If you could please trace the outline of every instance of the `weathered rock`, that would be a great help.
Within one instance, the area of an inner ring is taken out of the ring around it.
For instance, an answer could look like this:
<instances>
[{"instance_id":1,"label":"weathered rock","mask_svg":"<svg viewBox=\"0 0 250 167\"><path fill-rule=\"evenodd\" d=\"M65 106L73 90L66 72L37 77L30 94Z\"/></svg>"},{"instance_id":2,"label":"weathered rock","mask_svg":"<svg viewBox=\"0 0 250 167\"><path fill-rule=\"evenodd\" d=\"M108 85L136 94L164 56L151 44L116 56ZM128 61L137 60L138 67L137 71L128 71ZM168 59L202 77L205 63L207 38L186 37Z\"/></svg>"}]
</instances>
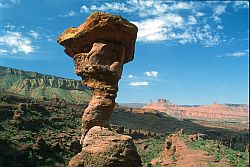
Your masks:
<instances>
[{"instance_id":1,"label":"weathered rock","mask_svg":"<svg viewBox=\"0 0 250 167\"><path fill-rule=\"evenodd\" d=\"M82 158L79 158L79 155L73 158L69 164L70 167L75 166L71 164L81 164L85 167L137 167L141 166L141 162L135 146L131 137L126 135L122 135L112 131L107 128L103 128L99 126L94 126L96 127L91 128L85 137L83 141L83 148L81 154L80 154ZM82 165L77 165L79 167Z\"/></svg>"},{"instance_id":2,"label":"weathered rock","mask_svg":"<svg viewBox=\"0 0 250 167\"><path fill-rule=\"evenodd\" d=\"M80 153L79 153L73 157L70 161L68 165L68 167L84 167L84 163L82 158L82 154Z\"/></svg>"},{"instance_id":3,"label":"weathered rock","mask_svg":"<svg viewBox=\"0 0 250 167\"><path fill-rule=\"evenodd\" d=\"M121 17L101 12L95 12L88 17L84 23L77 28L73 27L66 30L58 37L57 42L65 47L65 51L69 56L74 57L76 54L89 52L93 44L94 43L99 40L107 41L111 41L125 46L126 53L125 56L125 62L133 61L134 52L134 48L135 42L137 35L137 27L131 23Z\"/></svg>"},{"instance_id":4,"label":"weathered rock","mask_svg":"<svg viewBox=\"0 0 250 167\"><path fill-rule=\"evenodd\" d=\"M101 141L96 137L89 137L85 140L84 138L88 131L95 126L110 128L109 121L114 107L118 89L118 82L121 77L124 64L133 60L135 42L137 34L137 27L121 17L101 12L95 12L89 16L85 22L77 28L72 27L66 30L58 37L57 42L65 47L65 53L74 58L75 73L83 78L84 83L92 92L93 96L88 106L85 110L82 119L82 137L80 141L82 143L86 143L91 138L89 145L83 144L82 157L84 160L84 166L112 166L113 162L117 165L123 166L132 163L130 157L130 153L126 153L127 148L119 145L123 145L123 143L131 144L128 139L121 139L116 137L119 135L106 129L105 131L106 135L105 140ZM75 164L74 161L79 159L79 156L75 156L69 164ZM101 132L95 133L93 129L91 134L92 136L101 135ZM121 157L116 157L119 152L124 154L125 158ZM89 147L90 143L95 144L94 147ZM139 163L140 161L139 155L136 159ZM97 145L99 141L103 145ZM96 150L103 151L105 152L100 153ZM89 152L94 151L93 154ZM116 146L119 150L115 149ZM98 146L101 148L95 148ZM134 151L137 153L135 148ZM110 140L111 138L115 140Z\"/></svg>"},{"instance_id":5,"label":"weathered rock","mask_svg":"<svg viewBox=\"0 0 250 167\"><path fill-rule=\"evenodd\" d=\"M101 12L95 12L87 18L85 22L77 28L70 28L66 30L58 37L57 42L64 46L67 54L73 58L75 65L75 72L84 79L84 84L93 91L93 97L85 111L82 120L83 132L83 138L89 129L94 126L110 127L108 122L115 104L115 99L118 88L118 82L122 73L123 64L133 60L134 48L137 32L137 27L123 18L105 13Z\"/></svg>"}]
</instances>

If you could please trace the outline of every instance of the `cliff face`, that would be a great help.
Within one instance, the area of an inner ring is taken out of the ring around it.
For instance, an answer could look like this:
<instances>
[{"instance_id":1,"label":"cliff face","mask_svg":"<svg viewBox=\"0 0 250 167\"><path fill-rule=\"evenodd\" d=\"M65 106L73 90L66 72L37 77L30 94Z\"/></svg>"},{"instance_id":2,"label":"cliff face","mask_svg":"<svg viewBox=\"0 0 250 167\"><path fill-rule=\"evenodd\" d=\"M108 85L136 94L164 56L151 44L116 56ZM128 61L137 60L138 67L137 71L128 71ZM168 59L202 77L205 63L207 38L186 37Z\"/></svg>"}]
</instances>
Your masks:
<instances>
[{"instance_id":1,"label":"cliff face","mask_svg":"<svg viewBox=\"0 0 250 167\"><path fill-rule=\"evenodd\" d=\"M58 98L63 100L69 103L85 103L89 101L91 97L91 93L82 83L82 81L70 79L63 78L49 75L45 75L38 73L34 72L30 72L16 69L0 66L0 90L3 90L22 95L35 98L45 98L49 100L53 98Z\"/></svg>"},{"instance_id":2,"label":"cliff face","mask_svg":"<svg viewBox=\"0 0 250 167\"><path fill-rule=\"evenodd\" d=\"M189 107L180 107L174 108L171 110L179 111L181 112L180 116L184 118L206 119L217 120L239 120L244 121L248 120L248 108L246 105L236 106L231 106L223 104L209 104L211 105L206 105L197 107L193 107L187 108Z\"/></svg>"},{"instance_id":3,"label":"cliff face","mask_svg":"<svg viewBox=\"0 0 250 167\"><path fill-rule=\"evenodd\" d=\"M178 106L173 104L169 104L160 102L161 103L150 103L143 107L145 109L151 109L166 113L174 117L178 118L187 119L216 120L216 121L221 120L247 121L248 119L248 105L244 105L222 104L214 104L199 106L194 106L190 107L184 106Z\"/></svg>"}]
</instances>

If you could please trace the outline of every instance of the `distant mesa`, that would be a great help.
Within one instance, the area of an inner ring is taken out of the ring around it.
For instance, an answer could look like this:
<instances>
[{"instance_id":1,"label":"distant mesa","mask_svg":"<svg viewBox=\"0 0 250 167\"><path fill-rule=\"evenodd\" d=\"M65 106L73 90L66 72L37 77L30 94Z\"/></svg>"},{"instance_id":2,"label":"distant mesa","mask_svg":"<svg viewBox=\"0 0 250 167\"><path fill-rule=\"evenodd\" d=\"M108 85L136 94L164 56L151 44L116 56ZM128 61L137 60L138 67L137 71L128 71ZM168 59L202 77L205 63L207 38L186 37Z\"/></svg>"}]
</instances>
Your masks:
<instances>
[{"instance_id":1,"label":"distant mesa","mask_svg":"<svg viewBox=\"0 0 250 167\"><path fill-rule=\"evenodd\" d=\"M196 105L192 106L184 105L177 105L173 103L166 99L158 99L158 102L150 102L145 106L142 108L149 110L149 109L158 111L163 112L176 118L185 119L211 120L238 121L248 121L248 105L242 104L243 105L237 104L221 104L215 103L208 105Z\"/></svg>"}]
</instances>

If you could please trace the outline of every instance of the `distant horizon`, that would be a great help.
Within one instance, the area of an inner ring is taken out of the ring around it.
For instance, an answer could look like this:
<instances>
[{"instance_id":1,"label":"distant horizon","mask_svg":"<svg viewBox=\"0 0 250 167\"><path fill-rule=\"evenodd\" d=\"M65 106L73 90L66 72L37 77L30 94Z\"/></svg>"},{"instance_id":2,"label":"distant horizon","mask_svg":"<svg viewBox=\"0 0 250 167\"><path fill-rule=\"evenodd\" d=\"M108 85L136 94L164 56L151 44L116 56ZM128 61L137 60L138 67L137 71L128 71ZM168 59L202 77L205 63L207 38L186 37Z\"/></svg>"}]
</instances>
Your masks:
<instances>
[{"instance_id":1,"label":"distant horizon","mask_svg":"<svg viewBox=\"0 0 250 167\"><path fill-rule=\"evenodd\" d=\"M71 2L64 0L59 1L49 0L38 1L26 0L14 0L12 1L0 1L0 8L1 12L0 19L1 24L0 31L0 65L65 78L81 80L74 72L73 60L64 53L64 49L56 41L57 37L66 29L73 26L78 28L93 11L100 11L122 16L137 26L138 30L134 60L124 65L122 78L119 82L119 89L116 102L141 102L145 103L151 99L165 98L177 104L192 104L203 105L215 102L233 104L249 104L249 1L190 1L130 0L119 1L115 0L75 0Z\"/></svg>"},{"instance_id":2,"label":"distant horizon","mask_svg":"<svg viewBox=\"0 0 250 167\"><path fill-rule=\"evenodd\" d=\"M248 105L250 104L242 103L222 103L212 102L214 103L202 104L177 104L173 103L176 105L186 105L191 106L200 105L198 106L203 105L210 105L215 103L218 104L223 104L228 105L226 104L239 105ZM124 102L118 102L118 104L148 104L151 102L140 102L142 103L138 102L131 102L125 103L127 102L123 103ZM157 102L156 100L155 102Z\"/></svg>"},{"instance_id":3,"label":"distant horizon","mask_svg":"<svg viewBox=\"0 0 250 167\"><path fill-rule=\"evenodd\" d=\"M162 98L159 97L159 98L152 100L152 99L149 98L148 101L142 102L117 102L115 103L122 104L148 104L150 103L150 99L153 102L157 102L158 100L159 99L164 99L168 100L170 99ZM223 103L213 102L205 104L200 104L196 103L192 104L177 104L172 101L168 101L177 105L208 105L216 103L219 104L234 104L238 105L236 104L243 105L249 105L249 103ZM71 79L76 80L76 79L71 78L67 78L59 76L52 75L48 74L41 73L34 71L28 71L20 69L9 67L5 66L1 66L0 64L0 67L13 68L11 69L21 70L25 72L33 72L43 75L47 75L51 76L56 77L67 79ZM83 80L79 79L77 80L82 81Z\"/></svg>"}]
</instances>

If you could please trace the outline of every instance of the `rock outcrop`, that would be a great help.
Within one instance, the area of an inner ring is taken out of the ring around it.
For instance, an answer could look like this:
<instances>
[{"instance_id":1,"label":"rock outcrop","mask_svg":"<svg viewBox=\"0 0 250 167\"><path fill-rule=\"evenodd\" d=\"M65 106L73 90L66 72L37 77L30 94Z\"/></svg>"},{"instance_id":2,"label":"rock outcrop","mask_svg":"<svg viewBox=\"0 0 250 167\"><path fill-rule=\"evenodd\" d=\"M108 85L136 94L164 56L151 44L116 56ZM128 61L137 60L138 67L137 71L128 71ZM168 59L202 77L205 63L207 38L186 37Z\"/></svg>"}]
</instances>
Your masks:
<instances>
[{"instance_id":1,"label":"rock outcrop","mask_svg":"<svg viewBox=\"0 0 250 167\"><path fill-rule=\"evenodd\" d=\"M85 137L83 141L83 146L82 153L77 155L69 162L69 166L97 167L136 167L140 166L141 162L140 163L140 158L137 152L134 144L131 137L126 135L122 135L112 131L106 128L103 128L99 126L94 126L96 127L91 128Z\"/></svg>"},{"instance_id":2,"label":"rock outcrop","mask_svg":"<svg viewBox=\"0 0 250 167\"><path fill-rule=\"evenodd\" d=\"M117 95L118 87L118 82L121 77L124 64L133 60L134 52L134 47L137 34L137 27L121 17L101 12L95 12L87 18L85 22L77 28L72 27L66 30L58 37L57 42L65 47L65 53L74 59L75 73L82 77L85 85L92 91L93 95L91 100L88 106L85 110L82 119L82 135L81 142L83 145L82 156L85 166L94 166L86 162L86 145L84 145L85 140L84 138L88 131L95 126L109 128L109 120L112 114L113 109L115 106L115 99ZM125 148L111 144L122 140L118 139L112 141L108 140L100 141L100 144L105 145L105 143L109 143L110 149L120 150L123 152ZM90 157L90 153L89 155L88 161L96 161L99 154L93 153ZM109 164L115 164L116 160L109 157ZM93 142L95 143L96 138L92 138ZM105 163L102 166L110 166ZM137 157L136 162L140 161ZM93 130L88 133L92 134ZM111 134L115 135L112 131ZM77 165L80 166L81 162ZM80 159L75 157L74 159ZM133 164L135 162L129 162Z\"/></svg>"}]
</instances>

